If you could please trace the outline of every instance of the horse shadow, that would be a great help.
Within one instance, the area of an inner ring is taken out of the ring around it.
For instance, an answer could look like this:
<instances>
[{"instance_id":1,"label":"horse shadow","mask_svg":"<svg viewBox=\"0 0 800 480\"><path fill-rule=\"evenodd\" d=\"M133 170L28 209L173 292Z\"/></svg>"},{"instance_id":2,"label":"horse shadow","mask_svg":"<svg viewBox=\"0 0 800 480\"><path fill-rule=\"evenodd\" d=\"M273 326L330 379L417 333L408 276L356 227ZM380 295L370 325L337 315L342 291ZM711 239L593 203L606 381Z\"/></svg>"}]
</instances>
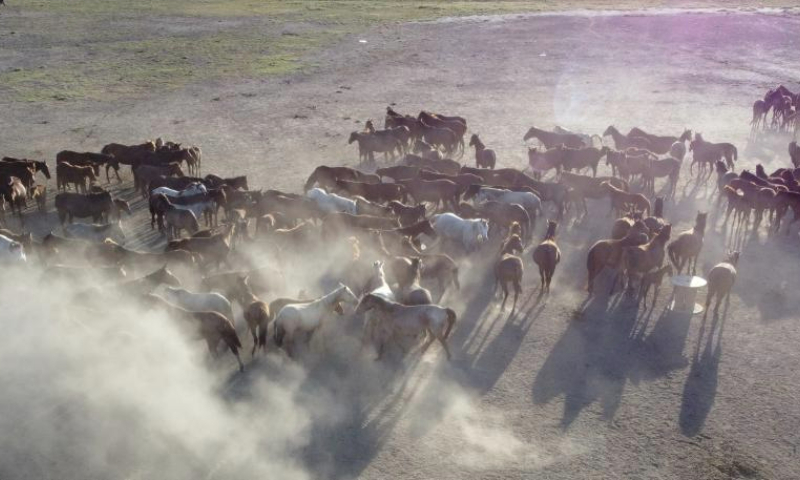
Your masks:
<instances>
[{"instance_id":1,"label":"horse shadow","mask_svg":"<svg viewBox=\"0 0 800 480\"><path fill-rule=\"evenodd\" d=\"M705 317L702 323L691 365L684 387L679 418L679 425L683 435L691 437L700 433L714 404L718 385L718 374L721 355L721 342L725 320L728 314L728 305L726 304L721 320L719 315L714 314L708 334L705 334L706 321ZM719 323L719 329L715 342L713 337ZM706 336L705 346L700 351L704 336Z\"/></svg>"}]
</instances>

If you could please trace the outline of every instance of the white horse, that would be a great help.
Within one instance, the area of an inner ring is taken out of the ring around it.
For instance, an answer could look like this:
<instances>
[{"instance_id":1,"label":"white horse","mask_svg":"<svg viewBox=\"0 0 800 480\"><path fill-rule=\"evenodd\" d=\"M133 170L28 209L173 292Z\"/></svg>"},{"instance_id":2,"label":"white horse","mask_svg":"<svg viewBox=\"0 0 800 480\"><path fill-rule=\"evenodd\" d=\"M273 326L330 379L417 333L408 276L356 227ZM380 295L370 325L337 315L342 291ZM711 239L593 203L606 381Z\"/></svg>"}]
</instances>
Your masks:
<instances>
[{"instance_id":1,"label":"white horse","mask_svg":"<svg viewBox=\"0 0 800 480\"><path fill-rule=\"evenodd\" d=\"M207 194L208 192L207 188L202 183L196 182L191 184L183 190L176 190L166 187L159 187L151 191L151 195L163 194L171 198L187 197L198 194Z\"/></svg>"},{"instance_id":2,"label":"white horse","mask_svg":"<svg viewBox=\"0 0 800 480\"><path fill-rule=\"evenodd\" d=\"M542 214L541 200L538 196L530 192L518 192L504 189L487 187L481 187L474 198L474 204L480 204L489 201L495 201L508 204L518 204L524 208L531 215Z\"/></svg>"},{"instance_id":3,"label":"white horse","mask_svg":"<svg viewBox=\"0 0 800 480\"><path fill-rule=\"evenodd\" d=\"M396 301L395 295L385 278L385 274L382 261L376 260L373 264L373 270L374 274L368 285L369 290L368 294L375 295L387 300ZM368 339L373 338L374 334L374 328L378 319L370 310L365 316L364 321L364 326L362 334L362 345L366 345Z\"/></svg>"},{"instance_id":4,"label":"white horse","mask_svg":"<svg viewBox=\"0 0 800 480\"><path fill-rule=\"evenodd\" d=\"M436 214L431 217L431 221L433 228L440 237L460 243L468 252L477 250L484 241L488 240L488 222L484 219L464 219L452 213Z\"/></svg>"},{"instance_id":5,"label":"white horse","mask_svg":"<svg viewBox=\"0 0 800 480\"><path fill-rule=\"evenodd\" d=\"M196 293L180 288L166 286L163 295L165 299L191 312L198 312L211 311L219 313L223 315L233 323L234 318L231 303L226 297L219 293L214 292L208 293Z\"/></svg>"},{"instance_id":6,"label":"white horse","mask_svg":"<svg viewBox=\"0 0 800 480\"><path fill-rule=\"evenodd\" d=\"M287 355L292 356L292 351L295 335L302 333L313 334L320 326L324 318L333 311L343 316L345 311L341 304L350 305L353 309L358 304L358 300L351 290L346 285L340 285L337 289L311 302L302 304L287 304L278 313L274 321L274 341L280 347L286 342L285 348Z\"/></svg>"},{"instance_id":7,"label":"white horse","mask_svg":"<svg viewBox=\"0 0 800 480\"><path fill-rule=\"evenodd\" d=\"M92 242L101 243L108 239L110 239L118 244L124 244L125 240L125 235L122 228L121 219L116 222L107 224L85 224L77 223L69 224L64 226L64 232L66 237L92 241Z\"/></svg>"},{"instance_id":8,"label":"white horse","mask_svg":"<svg viewBox=\"0 0 800 480\"><path fill-rule=\"evenodd\" d=\"M313 188L306 193L307 197L314 201L321 210L327 213L332 213L343 212L355 215L357 214L357 207L355 201L332 193L329 193L320 188Z\"/></svg>"},{"instance_id":9,"label":"white horse","mask_svg":"<svg viewBox=\"0 0 800 480\"><path fill-rule=\"evenodd\" d=\"M447 340L456 320L456 315L453 310L436 305L420 305L408 306L384 299L376 295L368 294L361 300L356 311L358 314L375 310L380 314L380 321L376 330L375 340L377 344L378 360L382 356L386 343L391 339L398 341L398 345L403 348L402 337L418 337L422 332L428 338L421 350L423 354L434 340L439 340L445 350L448 360L452 357L447 344Z\"/></svg>"},{"instance_id":10,"label":"white horse","mask_svg":"<svg viewBox=\"0 0 800 480\"><path fill-rule=\"evenodd\" d=\"M672 144L669 151L669 154L671 157L682 161L687 153L686 144L682 141L677 141Z\"/></svg>"},{"instance_id":11,"label":"white horse","mask_svg":"<svg viewBox=\"0 0 800 480\"><path fill-rule=\"evenodd\" d=\"M22 244L13 240L3 235L0 235L0 263L26 263L26 255Z\"/></svg>"}]
</instances>

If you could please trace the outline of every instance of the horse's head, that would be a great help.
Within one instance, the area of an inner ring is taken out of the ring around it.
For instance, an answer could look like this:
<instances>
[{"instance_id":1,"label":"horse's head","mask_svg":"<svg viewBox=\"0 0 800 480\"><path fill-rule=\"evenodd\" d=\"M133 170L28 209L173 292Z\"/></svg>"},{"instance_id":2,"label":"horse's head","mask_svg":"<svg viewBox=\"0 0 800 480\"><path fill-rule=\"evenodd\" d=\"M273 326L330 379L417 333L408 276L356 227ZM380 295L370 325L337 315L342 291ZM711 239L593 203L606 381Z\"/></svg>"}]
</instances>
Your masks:
<instances>
[{"instance_id":1,"label":"horse's head","mask_svg":"<svg viewBox=\"0 0 800 480\"><path fill-rule=\"evenodd\" d=\"M170 163L168 167L168 172L170 175L174 175L178 177L183 177L184 175L179 163Z\"/></svg>"},{"instance_id":2,"label":"horse's head","mask_svg":"<svg viewBox=\"0 0 800 480\"><path fill-rule=\"evenodd\" d=\"M554 238L555 236L558 223L557 221L547 219L547 227L546 234L545 238Z\"/></svg>"},{"instance_id":3,"label":"horse's head","mask_svg":"<svg viewBox=\"0 0 800 480\"><path fill-rule=\"evenodd\" d=\"M657 235L656 239L657 238L663 242L664 242L668 241L671 236L671 228L672 230L671 224L665 224L661 229Z\"/></svg>"},{"instance_id":4,"label":"horse's head","mask_svg":"<svg viewBox=\"0 0 800 480\"><path fill-rule=\"evenodd\" d=\"M44 175L47 179L51 179L51 176L49 168L46 162L42 161L36 161L35 163L36 169Z\"/></svg>"},{"instance_id":5,"label":"horse's head","mask_svg":"<svg viewBox=\"0 0 800 480\"><path fill-rule=\"evenodd\" d=\"M729 251L727 255L727 262L734 266L737 266L739 259L740 255L740 251Z\"/></svg>"},{"instance_id":6,"label":"horse's head","mask_svg":"<svg viewBox=\"0 0 800 480\"><path fill-rule=\"evenodd\" d=\"M383 279L385 276L384 270L383 265L384 267L383 261L379 260L377 260L373 262L373 270L376 275L380 278Z\"/></svg>"},{"instance_id":7,"label":"horse's head","mask_svg":"<svg viewBox=\"0 0 800 480\"><path fill-rule=\"evenodd\" d=\"M613 125L611 125L603 132L602 136L604 137L612 135L616 133L617 133L617 131Z\"/></svg>"},{"instance_id":8,"label":"horse's head","mask_svg":"<svg viewBox=\"0 0 800 480\"><path fill-rule=\"evenodd\" d=\"M536 137L538 130L535 126L533 126L529 128L529 129L526 133L523 138L523 141L526 141L532 138Z\"/></svg>"},{"instance_id":9,"label":"horse's head","mask_svg":"<svg viewBox=\"0 0 800 480\"><path fill-rule=\"evenodd\" d=\"M679 137L679 141L682 142L689 141L691 140L692 132L690 129L685 129L681 136Z\"/></svg>"},{"instance_id":10,"label":"horse's head","mask_svg":"<svg viewBox=\"0 0 800 480\"><path fill-rule=\"evenodd\" d=\"M475 146L479 141L478 135L473 133L470 139L469 146Z\"/></svg>"},{"instance_id":11,"label":"horse's head","mask_svg":"<svg viewBox=\"0 0 800 480\"><path fill-rule=\"evenodd\" d=\"M359 133L355 131L352 131L350 135L348 140L348 144L351 144L359 139Z\"/></svg>"}]
</instances>

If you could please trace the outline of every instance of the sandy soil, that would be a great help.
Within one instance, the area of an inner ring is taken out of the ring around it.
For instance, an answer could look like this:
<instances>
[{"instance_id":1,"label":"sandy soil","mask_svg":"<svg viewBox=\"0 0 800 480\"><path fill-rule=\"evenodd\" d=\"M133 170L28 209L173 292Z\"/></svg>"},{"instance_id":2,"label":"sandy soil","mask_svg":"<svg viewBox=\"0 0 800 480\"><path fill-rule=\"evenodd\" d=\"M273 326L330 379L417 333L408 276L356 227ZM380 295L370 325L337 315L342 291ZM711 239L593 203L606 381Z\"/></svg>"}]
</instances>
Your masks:
<instances>
[{"instance_id":1,"label":"sandy soil","mask_svg":"<svg viewBox=\"0 0 800 480\"><path fill-rule=\"evenodd\" d=\"M797 236L767 238L763 232L749 240L742 257L739 282L725 315L706 321L664 313L669 289L666 285L654 310L637 310L628 300L596 301L584 306L585 252L593 241L607 236L611 224L604 202L592 206L589 220L562 226L559 240L564 256L549 298L538 299L535 267L526 251L526 280L520 313L510 317L490 296L492 280L485 262L464 263L463 291L448 294L442 302L457 309L460 322L452 340L456 359L448 365L435 348L417 364L409 365L380 395L328 423L320 422L300 458L314 477L326 478L634 478L639 479L800 478L797 445L800 441L797 302L786 297L799 274ZM296 191L317 164L355 164L356 151L345 143L350 130L360 130L366 118L381 119L387 104L409 114L424 108L467 117L471 130L498 152L500 166L524 166L527 156L522 136L531 124L548 128L555 124L599 134L610 124L672 134L691 127L713 141L730 141L739 145L741 167L765 161L768 170L788 164L783 143L757 160L745 151L752 100L778 82L797 90L800 17L754 14L682 14L651 16L512 16L381 27L331 46L312 60L320 65L312 73L261 82L204 85L144 101L50 106L8 105L0 121L2 154L53 159L59 149L96 150L109 141L131 143L158 136L203 146L206 170L224 174L247 173L251 185ZM710 188L696 188L685 170L676 203L667 203L666 216L680 229L688 227L698 209L709 209ZM713 226L700 259L703 273L722 258L726 240L712 209ZM133 225L147 243L157 241L144 227L144 214L137 214ZM354 400L332 391L334 403Z\"/></svg>"}]
</instances>

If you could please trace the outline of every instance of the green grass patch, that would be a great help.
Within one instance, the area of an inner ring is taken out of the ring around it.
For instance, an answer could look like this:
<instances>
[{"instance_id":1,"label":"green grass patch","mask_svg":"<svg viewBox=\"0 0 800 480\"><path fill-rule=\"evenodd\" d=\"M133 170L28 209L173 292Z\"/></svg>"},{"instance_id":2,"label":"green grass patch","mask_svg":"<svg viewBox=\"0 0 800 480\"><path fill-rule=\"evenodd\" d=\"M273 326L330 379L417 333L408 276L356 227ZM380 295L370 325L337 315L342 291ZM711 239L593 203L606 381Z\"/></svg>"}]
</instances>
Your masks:
<instances>
[{"instance_id":1,"label":"green grass patch","mask_svg":"<svg viewBox=\"0 0 800 480\"><path fill-rule=\"evenodd\" d=\"M735 6L729 2L645 0L622 3L608 0L462 1L317 0L313 1L235 0L32 0L13 5L24 14L0 16L0 31L18 31L24 36L2 36L0 42L26 60L18 65L5 65L0 73L0 101L48 102L52 101L103 100L151 94L209 80L249 79L288 74L307 67L309 54L319 48L333 43L343 36L375 25L454 16L596 8L614 8ZM758 5L777 6L785 3L769 0ZM32 65L30 59L40 59L42 64Z\"/></svg>"}]
</instances>

